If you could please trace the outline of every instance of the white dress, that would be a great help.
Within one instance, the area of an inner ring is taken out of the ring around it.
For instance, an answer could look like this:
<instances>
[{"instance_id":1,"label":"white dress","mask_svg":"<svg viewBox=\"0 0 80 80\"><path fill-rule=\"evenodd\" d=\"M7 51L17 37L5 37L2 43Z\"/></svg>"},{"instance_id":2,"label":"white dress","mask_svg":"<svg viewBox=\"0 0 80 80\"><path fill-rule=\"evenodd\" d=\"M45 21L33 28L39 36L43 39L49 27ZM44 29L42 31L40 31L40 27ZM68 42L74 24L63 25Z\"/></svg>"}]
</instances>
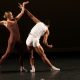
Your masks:
<instances>
[{"instance_id":1,"label":"white dress","mask_svg":"<svg viewBox=\"0 0 80 80\"><path fill-rule=\"evenodd\" d=\"M26 41L26 45L28 46L32 46L35 47L40 45L39 40L41 37L41 35L42 37L48 28L44 23L40 22L38 22L31 30L29 35Z\"/></svg>"}]
</instances>

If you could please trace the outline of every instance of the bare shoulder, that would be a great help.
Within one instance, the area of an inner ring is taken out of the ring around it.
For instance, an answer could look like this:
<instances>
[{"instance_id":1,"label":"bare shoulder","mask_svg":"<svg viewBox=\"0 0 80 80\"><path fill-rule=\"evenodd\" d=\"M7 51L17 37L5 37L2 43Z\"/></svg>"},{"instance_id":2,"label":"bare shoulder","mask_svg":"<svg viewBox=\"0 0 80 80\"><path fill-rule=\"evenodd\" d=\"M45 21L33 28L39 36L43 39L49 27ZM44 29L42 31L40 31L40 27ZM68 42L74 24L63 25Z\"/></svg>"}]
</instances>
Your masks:
<instances>
[{"instance_id":1,"label":"bare shoulder","mask_svg":"<svg viewBox=\"0 0 80 80\"><path fill-rule=\"evenodd\" d=\"M6 20L2 20L1 22L0 20L0 24L4 25L5 27L7 25L7 21Z\"/></svg>"},{"instance_id":2,"label":"bare shoulder","mask_svg":"<svg viewBox=\"0 0 80 80\"><path fill-rule=\"evenodd\" d=\"M7 21L5 20L3 20L1 21L0 22L0 23L4 23L3 24Z\"/></svg>"}]
</instances>

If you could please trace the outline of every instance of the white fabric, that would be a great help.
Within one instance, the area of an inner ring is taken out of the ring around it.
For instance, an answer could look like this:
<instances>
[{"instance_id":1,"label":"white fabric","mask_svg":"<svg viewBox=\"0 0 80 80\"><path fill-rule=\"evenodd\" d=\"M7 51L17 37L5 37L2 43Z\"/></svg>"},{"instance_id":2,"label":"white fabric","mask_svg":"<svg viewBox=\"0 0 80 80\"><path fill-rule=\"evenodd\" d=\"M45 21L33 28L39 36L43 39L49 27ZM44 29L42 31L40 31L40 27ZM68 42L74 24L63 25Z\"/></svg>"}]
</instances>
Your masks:
<instances>
[{"instance_id":1,"label":"white fabric","mask_svg":"<svg viewBox=\"0 0 80 80\"><path fill-rule=\"evenodd\" d=\"M36 47L40 45L39 43L39 39L34 37L35 36L29 35L26 41L26 45L29 46L31 46Z\"/></svg>"},{"instance_id":2,"label":"white fabric","mask_svg":"<svg viewBox=\"0 0 80 80\"><path fill-rule=\"evenodd\" d=\"M47 26L43 23L42 22L38 22L32 29L30 33L36 37L39 38L43 35L44 35L45 31L47 30Z\"/></svg>"},{"instance_id":3,"label":"white fabric","mask_svg":"<svg viewBox=\"0 0 80 80\"><path fill-rule=\"evenodd\" d=\"M44 23L40 22L38 22L32 29L26 41L27 46L31 46L36 47L40 45L39 41L40 37L44 35L44 34L48 28L47 27Z\"/></svg>"}]
</instances>

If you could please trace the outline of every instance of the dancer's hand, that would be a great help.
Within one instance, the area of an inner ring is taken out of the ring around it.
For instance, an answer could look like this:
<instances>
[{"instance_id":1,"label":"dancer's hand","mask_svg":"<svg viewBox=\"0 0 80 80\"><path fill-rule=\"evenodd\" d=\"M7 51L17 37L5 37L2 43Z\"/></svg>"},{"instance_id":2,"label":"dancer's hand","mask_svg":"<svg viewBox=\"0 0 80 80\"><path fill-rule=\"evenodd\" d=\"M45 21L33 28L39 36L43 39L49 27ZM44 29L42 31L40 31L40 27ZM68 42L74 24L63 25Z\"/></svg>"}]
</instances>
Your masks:
<instances>
[{"instance_id":1,"label":"dancer's hand","mask_svg":"<svg viewBox=\"0 0 80 80\"><path fill-rule=\"evenodd\" d=\"M21 10L22 8L22 4L18 3L19 6L18 6Z\"/></svg>"},{"instance_id":2,"label":"dancer's hand","mask_svg":"<svg viewBox=\"0 0 80 80\"><path fill-rule=\"evenodd\" d=\"M18 7L21 9L25 7L25 5L29 3L29 1L24 2L22 4L20 3L17 3L20 5Z\"/></svg>"},{"instance_id":3,"label":"dancer's hand","mask_svg":"<svg viewBox=\"0 0 80 80\"><path fill-rule=\"evenodd\" d=\"M24 6L30 2L28 1L24 2L22 4L23 7L26 7Z\"/></svg>"},{"instance_id":4,"label":"dancer's hand","mask_svg":"<svg viewBox=\"0 0 80 80\"><path fill-rule=\"evenodd\" d=\"M46 45L50 48L53 48L53 45Z\"/></svg>"}]
</instances>

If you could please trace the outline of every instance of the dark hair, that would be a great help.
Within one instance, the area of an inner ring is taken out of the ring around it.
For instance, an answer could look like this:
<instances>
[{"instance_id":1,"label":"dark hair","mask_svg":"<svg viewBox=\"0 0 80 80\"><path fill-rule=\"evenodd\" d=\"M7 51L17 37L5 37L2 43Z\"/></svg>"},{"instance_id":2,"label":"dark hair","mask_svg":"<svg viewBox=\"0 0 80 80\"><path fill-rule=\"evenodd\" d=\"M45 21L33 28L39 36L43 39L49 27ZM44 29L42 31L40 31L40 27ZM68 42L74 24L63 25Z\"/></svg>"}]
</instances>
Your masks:
<instances>
[{"instance_id":1,"label":"dark hair","mask_svg":"<svg viewBox=\"0 0 80 80\"><path fill-rule=\"evenodd\" d=\"M50 27L50 20L49 19L45 19L44 23L49 27Z\"/></svg>"}]
</instances>

